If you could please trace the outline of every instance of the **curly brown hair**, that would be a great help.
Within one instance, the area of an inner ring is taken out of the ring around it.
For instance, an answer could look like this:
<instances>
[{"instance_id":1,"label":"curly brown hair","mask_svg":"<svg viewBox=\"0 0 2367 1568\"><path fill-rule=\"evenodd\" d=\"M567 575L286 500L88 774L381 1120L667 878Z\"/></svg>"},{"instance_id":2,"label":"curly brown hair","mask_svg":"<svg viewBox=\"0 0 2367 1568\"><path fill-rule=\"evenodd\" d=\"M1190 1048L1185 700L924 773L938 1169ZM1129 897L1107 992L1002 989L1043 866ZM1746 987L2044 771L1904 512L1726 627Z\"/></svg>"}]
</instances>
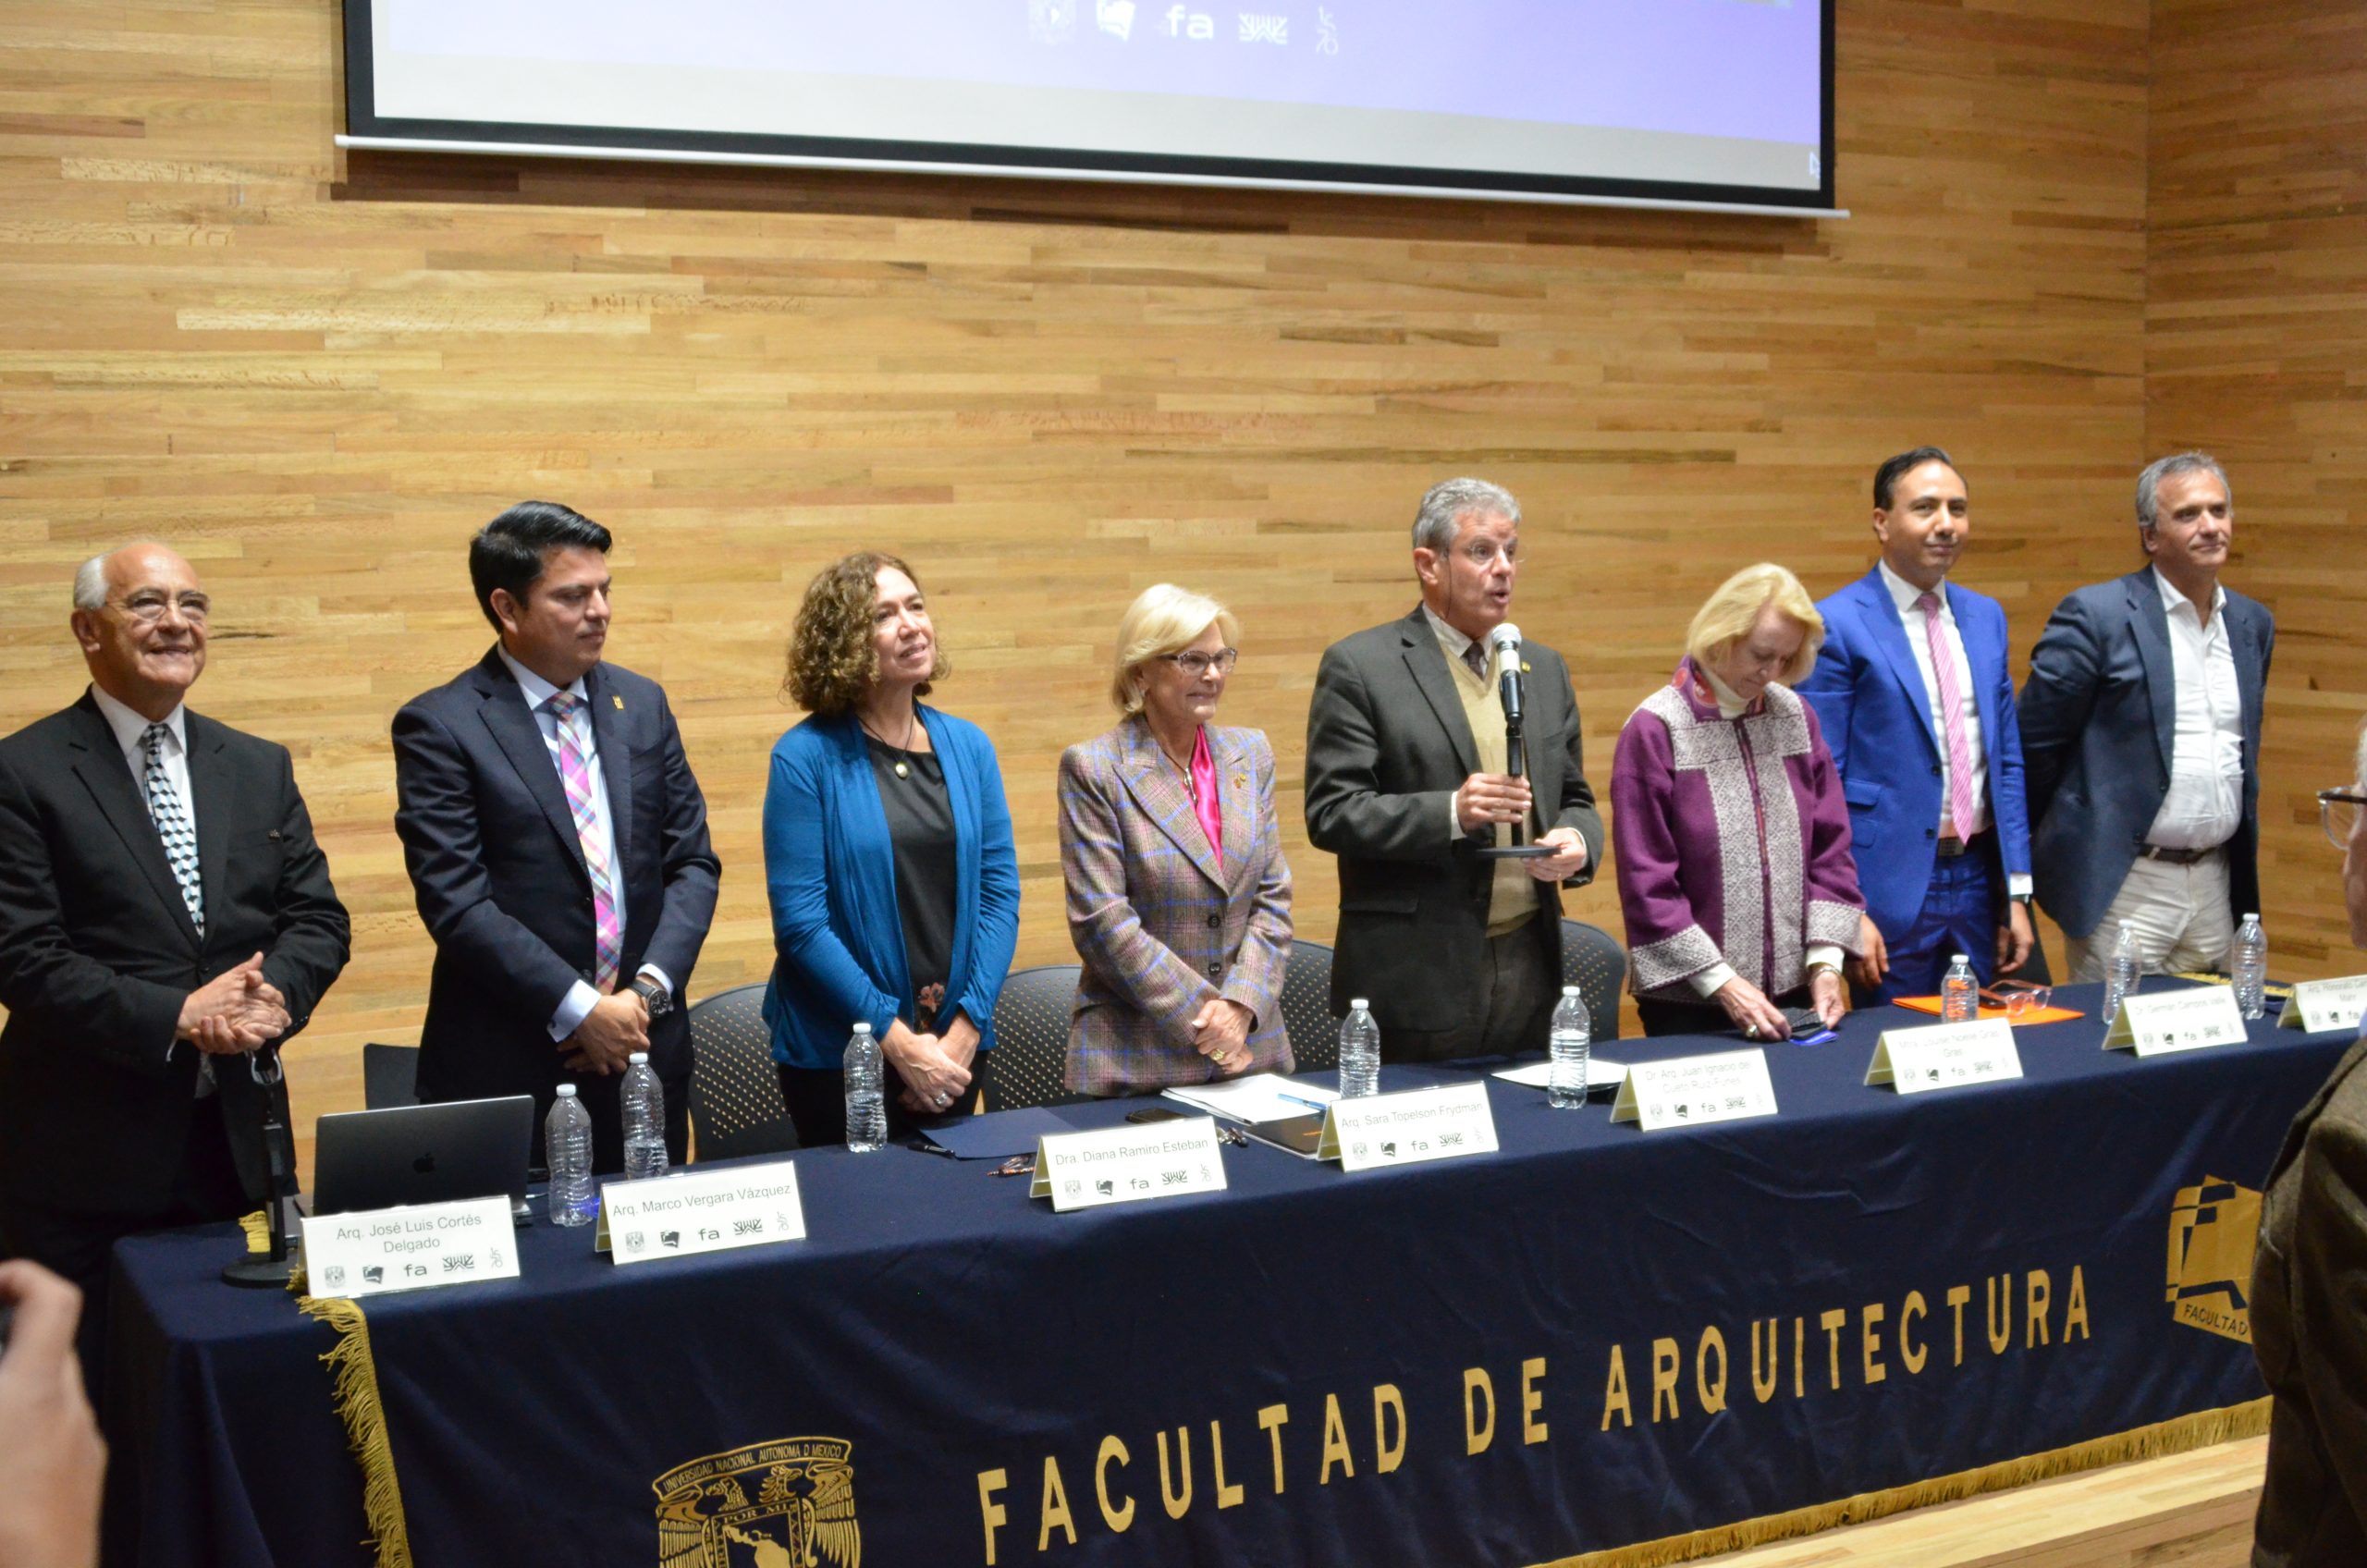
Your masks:
<instances>
[{"instance_id":1,"label":"curly brown hair","mask_svg":"<svg viewBox=\"0 0 2367 1568\"><path fill-rule=\"evenodd\" d=\"M846 556L821 570L808 584L789 641L783 689L801 708L821 717L835 717L854 709L877 678L877 660L874 639L874 613L877 601L877 577L881 569L896 569L920 588L918 577L903 559L882 552L862 551ZM931 676L915 688L915 695L926 695L950 670L941 643L934 643Z\"/></svg>"}]
</instances>

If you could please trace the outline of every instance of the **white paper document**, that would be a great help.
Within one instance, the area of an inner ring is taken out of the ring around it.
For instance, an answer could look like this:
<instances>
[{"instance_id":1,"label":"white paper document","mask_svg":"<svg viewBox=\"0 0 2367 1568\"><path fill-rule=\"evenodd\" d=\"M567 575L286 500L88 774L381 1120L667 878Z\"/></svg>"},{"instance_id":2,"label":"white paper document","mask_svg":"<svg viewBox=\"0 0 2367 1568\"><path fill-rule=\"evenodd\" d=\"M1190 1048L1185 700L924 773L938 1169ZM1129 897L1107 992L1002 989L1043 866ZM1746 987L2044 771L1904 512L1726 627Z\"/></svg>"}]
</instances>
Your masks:
<instances>
[{"instance_id":1,"label":"white paper document","mask_svg":"<svg viewBox=\"0 0 2367 1568\"><path fill-rule=\"evenodd\" d=\"M1260 1073L1224 1082L1175 1087L1165 1090L1163 1096L1233 1121L1254 1123L1276 1121L1321 1112L1339 1097L1336 1088L1299 1082L1276 1073Z\"/></svg>"},{"instance_id":2,"label":"white paper document","mask_svg":"<svg viewBox=\"0 0 2367 1568\"><path fill-rule=\"evenodd\" d=\"M1627 1072L1625 1064L1590 1055L1588 1066L1588 1087L1590 1094L1615 1088L1624 1081ZM1540 1061L1496 1071L1491 1075L1499 1080L1542 1089L1550 1087L1551 1061Z\"/></svg>"}]
</instances>

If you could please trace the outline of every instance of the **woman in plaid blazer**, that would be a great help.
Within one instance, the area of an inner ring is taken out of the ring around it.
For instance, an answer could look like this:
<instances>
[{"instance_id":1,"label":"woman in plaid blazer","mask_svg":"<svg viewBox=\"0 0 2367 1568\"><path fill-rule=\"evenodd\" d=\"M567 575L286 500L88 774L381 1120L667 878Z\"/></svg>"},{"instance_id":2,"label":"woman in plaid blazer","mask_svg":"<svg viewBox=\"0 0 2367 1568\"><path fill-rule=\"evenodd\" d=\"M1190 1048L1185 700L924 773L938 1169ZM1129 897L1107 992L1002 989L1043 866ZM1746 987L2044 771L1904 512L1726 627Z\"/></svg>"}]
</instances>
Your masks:
<instances>
[{"instance_id":1,"label":"woman in plaid blazer","mask_svg":"<svg viewBox=\"0 0 2367 1568\"><path fill-rule=\"evenodd\" d=\"M1221 604L1170 584L1146 589L1120 621L1111 699L1125 717L1110 731L1065 751L1060 764L1061 839L1069 925L1084 967L1073 1009L1063 1081L1075 1092L1119 1096L1294 1066L1278 1003L1292 937L1289 870L1282 852L1273 797L1275 757L1263 732L1210 724L1236 656L1237 621Z\"/></svg>"}]
</instances>

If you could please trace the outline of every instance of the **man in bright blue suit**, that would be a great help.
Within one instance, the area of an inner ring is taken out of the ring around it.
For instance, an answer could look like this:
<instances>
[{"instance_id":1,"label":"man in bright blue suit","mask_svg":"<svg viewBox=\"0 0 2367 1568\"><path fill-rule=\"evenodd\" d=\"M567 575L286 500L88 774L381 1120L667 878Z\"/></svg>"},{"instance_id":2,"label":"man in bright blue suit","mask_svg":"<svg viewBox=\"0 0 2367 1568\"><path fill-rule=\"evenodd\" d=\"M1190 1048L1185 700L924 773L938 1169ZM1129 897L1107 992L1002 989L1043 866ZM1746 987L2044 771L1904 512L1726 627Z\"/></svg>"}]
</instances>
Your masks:
<instances>
[{"instance_id":1,"label":"man in bright blue suit","mask_svg":"<svg viewBox=\"0 0 2367 1568\"><path fill-rule=\"evenodd\" d=\"M1968 488L1946 452L1924 446L1884 461L1874 475L1872 529L1883 553L1873 570L1820 603L1827 637L1800 694L1814 706L1844 784L1860 885L1869 907L1863 955L1849 965L1861 1001L1935 993L1955 952L1968 954L1981 983L2020 968L2030 949L2031 857L2020 740L2004 614L1996 601L1946 581L1969 535Z\"/></svg>"}]
</instances>

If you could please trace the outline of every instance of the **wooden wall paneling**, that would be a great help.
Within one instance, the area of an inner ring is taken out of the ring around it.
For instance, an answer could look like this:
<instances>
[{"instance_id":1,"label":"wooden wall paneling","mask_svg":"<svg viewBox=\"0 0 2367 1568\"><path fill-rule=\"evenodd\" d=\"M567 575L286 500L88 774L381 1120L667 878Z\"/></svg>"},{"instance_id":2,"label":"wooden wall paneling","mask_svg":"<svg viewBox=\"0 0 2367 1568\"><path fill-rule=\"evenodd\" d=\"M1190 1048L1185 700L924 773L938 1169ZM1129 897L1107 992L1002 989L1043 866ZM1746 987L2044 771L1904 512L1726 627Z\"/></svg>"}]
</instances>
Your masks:
<instances>
[{"instance_id":1,"label":"wooden wall paneling","mask_svg":"<svg viewBox=\"0 0 2367 1568\"><path fill-rule=\"evenodd\" d=\"M1302 932L1329 940L1337 883L1297 824L1305 704L1321 646L1412 604L1405 529L1423 486L1454 471L1488 473L1522 496L1533 553L1516 619L1571 655L1599 783L1620 721L1668 673L1694 605L1733 568L1774 557L1827 592L1869 565L1867 478L1882 456L1930 439L1953 447L1972 481L1978 529L1967 579L2004 597L2024 651L2059 594L2127 562L2124 492L2144 441L2146 5L2038 0L1984 9L1878 0L1840 12L1840 193L1857 216L1831 223L1331 197L337 153L337 26L320 0L92 6L27 0L0 19L0 729L71 701L83 676L63 627L71 564L130 535L164 535L198 561L220 609L201 707L288 743L357 927L355 962L292 1054L300 1118L360 1102L359 1043L414 1038L428 959L393 836L387 719L404 699L477 656L488 637L464 586L465 538L503 504L533 494L570 501L618 531L616 658L668 683L709 801L726 875L696 992L761 977L770 962L757 826L767 744L792 717L777 694L782 639L804 580L840 551L877 544L909 554L930 588L957 670L942 699L995 734L1009 779L1024 876L1021 962L1065 959L1049 780L1060 748L1108 722L1099 693L1116 614L1142 585L1173 578L1227 597L1244 618L1245 654L1225 712L1275 738ZM1574 913L1618 928L1607 876Z\"/></svg>"}]
</instances>

